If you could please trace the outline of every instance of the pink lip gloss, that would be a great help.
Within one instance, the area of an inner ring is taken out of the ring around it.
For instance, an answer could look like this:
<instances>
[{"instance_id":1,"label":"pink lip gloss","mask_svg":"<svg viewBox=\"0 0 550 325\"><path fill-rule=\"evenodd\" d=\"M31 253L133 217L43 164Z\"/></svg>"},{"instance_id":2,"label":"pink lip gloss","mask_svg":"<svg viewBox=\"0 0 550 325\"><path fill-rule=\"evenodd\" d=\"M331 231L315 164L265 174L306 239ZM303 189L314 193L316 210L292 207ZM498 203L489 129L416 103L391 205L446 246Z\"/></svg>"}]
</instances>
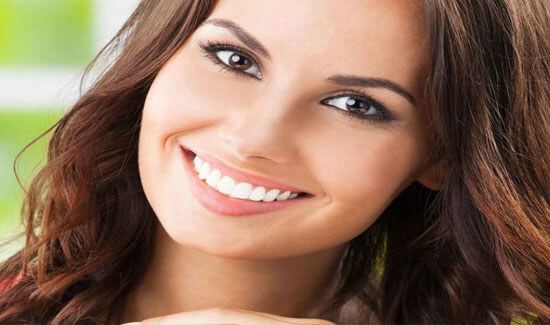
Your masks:
<instances>
[{"instance_id":1,"label":"pink lip gloss","mask_svg":"<svg viewBox=\"0 0 550 325\"><path fill-rule=\"evenodd\" d=\"M186 173L190 183L191 191L195 198L207 209L220 215L233 216L244 216L265 213L283 209L289 206L294 205L312 198L313 196L308 196L298 197L281 201L274 201L268 202L247 200L229 197L219 192L211 187L202 180L198 178L198 174L195 170L193 160L196 154L180 146L180 149Z\"/></svg>"}]
</instances>

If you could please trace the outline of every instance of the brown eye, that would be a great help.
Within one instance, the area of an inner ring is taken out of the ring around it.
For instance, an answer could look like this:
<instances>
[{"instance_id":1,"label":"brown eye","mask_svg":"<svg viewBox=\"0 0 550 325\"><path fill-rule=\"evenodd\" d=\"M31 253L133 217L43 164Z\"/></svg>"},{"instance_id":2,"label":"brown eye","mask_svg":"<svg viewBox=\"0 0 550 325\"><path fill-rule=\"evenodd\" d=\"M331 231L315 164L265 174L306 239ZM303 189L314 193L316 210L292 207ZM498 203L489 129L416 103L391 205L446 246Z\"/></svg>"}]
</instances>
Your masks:
<instances>
[{"instance_id":1,"label":"brown eye","mask_svg":"<svg viewBox=\"0 0 550 325\"><path fill-rule=\"evenodd\" d=\"M368 111L365 109L366 105L361 101L350 97L346 100L346 104L347 110L354 112L362 113Z\"/></svg>"},{"instance_id":2,"label":"brown eye","mask_svg":"<svg viewBox=\"0 0 550 325\"><path fill-rule=\"evenodd\" d=\"M230 56L229 60L229 64L233 67L237 69L247 70L252 64L251 60L247 58L236 53Z\"/></svg>"},{"instance_id":3,"label":"brown eye","mask_svg":"<svg viewBox=\"0 0 550 325\"><path fill-rule=\"evenodd\" d=\"M368 102L364 99L360 99L354 98L348 95L349 96L339 96L331 98L322 102L330 104L336 104L332 106L338 107L338 105L342 105L340 107L341 110L356 114L365 115L379 115L384 113L383 109L375 105Z\"/></svg>"},{"instance_id":4,"label":"brown eye","mask_svg":"<svg viewBox=\"0 0 550 325\"><path fill-rule=\"evenodd\" d=\"M239 52L234 50L226 49L220 50L212 49L211 52L217 59L219 63L224 65L231 69L237 73L242 73L250 75L255 76L259 79L262 79L262 75L256 63L251 59L247 56Z\"/></svg>"},{"instance_id":5,"label":"brown eye","mask_svg":"<svg viewBox=\"0 0 550 325\"><path fill-rule=\"evenodd\" d=\"M321 103L331 107L335 107L335 111L347 117L357 118L362 122L382 123L391 121L395 119L394 115L381 104L365 94L361 92L361 94L356 94L355 92L345 91L330 98L322 100Z\"/></svg>"},{"instance_id":6,"label":"brown eye","mask_svg":"<svg viewBox=\"0 0 550 325\"><path fill-rule=\"evenodd\" d=\"M210 41L205 44L201 43L198 45L206 55L206 58L215 64L220 66L225 70L233 72L238 76L242 76L246 75L254 77L261 80L263 76L256 61L243 49L237 46L228 44Z\"/></svg>"}]
</instances>

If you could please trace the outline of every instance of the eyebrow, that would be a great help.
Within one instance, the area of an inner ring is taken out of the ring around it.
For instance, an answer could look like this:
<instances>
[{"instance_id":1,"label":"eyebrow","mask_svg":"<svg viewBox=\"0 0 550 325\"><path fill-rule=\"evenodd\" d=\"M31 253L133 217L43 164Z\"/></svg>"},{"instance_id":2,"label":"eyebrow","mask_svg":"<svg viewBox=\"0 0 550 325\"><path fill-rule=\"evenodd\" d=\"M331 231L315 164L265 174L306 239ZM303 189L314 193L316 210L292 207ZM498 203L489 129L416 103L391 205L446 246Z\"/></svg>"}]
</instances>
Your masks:
<instances>
[{"instance_id":1,"label":"eyebrow","mask_svg":"<svg viewBox=\"0 0 550 325\"><path fill-rule=\"evenodd\" d=\"M365 77L356 76L340 75L334 75L326 79L326 80L335 84L346 86L356 86L368 88L385 88L393 91L397 93L403 97L407 100L414 106L416 102L413 96L406 90L395 82L385 79L381 78Z\"/></svg>"},{"instance_id":2,"label":"eyebrow","mask_svg":"<svg viewBox=\"0 0 550 325\"><path fill-rule=\"evenodd\" d=\"M365 77L350 75L342 75L338 74L329 77L325 80L335 84L345 86L355 86L367 88L385 88L395 92L403 97L414 106L416 102L413 95L397 83L390 80L381 78ZM199 27L204 25L211 24L224 28L228 30L248 47L254 51L257 52L269 60L271 60L271 55L264 45L256 38L239 25L231 20L219 18L212 18L201 23Z\"/></svg>"},{"instance_id":3,"label":"eyebrow","mask_svg":"<svg viewBox=\"0 0 550 325\"><path fill-rule=\"evenodd\" d=\"M261 54L268 59L271 60L271 56L268 50L262 45L260 41L253 36L236 23L226 19L215 18L204 21L199 27L208 24L212 24L216 26L222 27L227 29L246 45L253 50Z\"/></svg>"}]
</instances>

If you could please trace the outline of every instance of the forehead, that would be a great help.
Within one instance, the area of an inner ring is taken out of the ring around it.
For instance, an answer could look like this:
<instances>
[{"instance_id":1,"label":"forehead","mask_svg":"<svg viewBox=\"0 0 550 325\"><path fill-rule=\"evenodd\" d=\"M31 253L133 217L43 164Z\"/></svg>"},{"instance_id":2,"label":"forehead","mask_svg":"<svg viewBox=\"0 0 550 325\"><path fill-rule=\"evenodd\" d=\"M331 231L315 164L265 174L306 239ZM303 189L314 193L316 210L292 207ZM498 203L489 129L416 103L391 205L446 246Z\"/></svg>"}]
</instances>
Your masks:
<instances>
[{"instance_id":1,"label":"forehead","mask_svg":"<svg viewBox=\"0 0 550 325\"><path fill-rule=\"evenodd\" d=\"M426 63L424 12L422 1L416 0L272 0L218 0L209 18L222 18L234 21L258 39L267 48L274 62L287 65L292 63L297 68L328 74L337 73L353 74L387 78L413 89L417 82L412 76L418 76L421 68ZM211 25L207 25L202 28L213 28L228 33L222 29Z\"/></svg>"}]
</instances>

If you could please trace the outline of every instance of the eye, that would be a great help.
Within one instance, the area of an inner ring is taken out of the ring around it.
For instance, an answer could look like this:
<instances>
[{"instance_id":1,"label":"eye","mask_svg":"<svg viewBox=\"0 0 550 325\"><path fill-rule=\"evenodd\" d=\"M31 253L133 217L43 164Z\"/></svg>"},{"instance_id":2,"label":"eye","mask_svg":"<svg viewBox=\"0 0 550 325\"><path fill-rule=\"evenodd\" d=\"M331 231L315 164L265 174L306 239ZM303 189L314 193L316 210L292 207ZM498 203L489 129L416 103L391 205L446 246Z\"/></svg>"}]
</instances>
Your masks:
<instances>
[{"instance_id":1,"label":"eye","mask_svg":"<svg viewBox=\"0 0 550 325\"><path fill-rule=\"evenodd\" d=\"M333 107L337 107L336 111L347 117L356 118L364 122L370 122L379 123L388 122L395 119L395 116L387 109L382 104L361 92L353 92L345 91L337 95L321 101L322 104L328 104Z\"/></svg>"},{"instance_id":2,"label":"eye","mask_svg":"<svg viewBox=\"0 0 550 325\"><path fill-rule=\"evenodd\" d=\"M325 106L338 107L334 109L345 117L364 123L382 124L396 119L395 116L380 103L364 93L359 91L345 91L335 96L321 101L322 104L330 104ZM214 41L208 41L204 44L199 42L199 46L205 54L206 58L226 71L234 73L237 77L248 76L261 80L263 76L256 61L248 54L246 50L238 46Z\"/></svg>"},{"instance_id":3,"label":"eye","mask_svg":"<svg viewBox=\"0 0 550 325\"><path fill-rule=\"evenodd\" d=\"M205 53L206 57L215 64L223 68L223 70L236 73L238 77L243 75L241 74L249 75L261 80L262 78L262 74L254 59L253 59L247 54L245 50L237 46L211 41L207 41L206 45L200 42L199 46Z\"/></svg>"}]
</instances>

